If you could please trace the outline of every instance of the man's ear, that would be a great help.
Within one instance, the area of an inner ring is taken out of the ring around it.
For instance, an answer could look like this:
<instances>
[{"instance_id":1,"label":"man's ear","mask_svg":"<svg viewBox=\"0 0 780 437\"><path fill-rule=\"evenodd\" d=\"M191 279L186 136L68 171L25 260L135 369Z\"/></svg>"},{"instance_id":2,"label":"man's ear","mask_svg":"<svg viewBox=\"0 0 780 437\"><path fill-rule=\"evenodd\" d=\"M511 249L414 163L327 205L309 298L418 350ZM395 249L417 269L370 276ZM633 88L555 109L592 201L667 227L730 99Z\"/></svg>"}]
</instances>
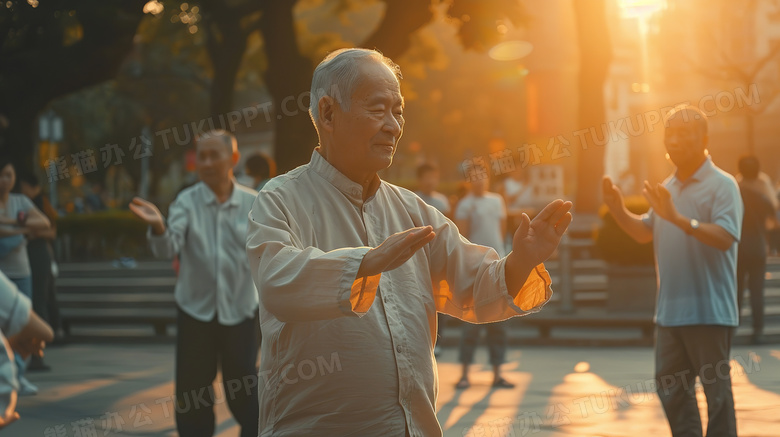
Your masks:
<instances>
[{"instance_id":1,"label":"man's ear","mask_svg":"<svg viewBox=\"0 0 780 437\"><path fill-rule=\"evenodd\" d=\"M238 150L234 150L236 151L233 151L231 159L232 161L232 165L235 167L238 163L240 161L240 157L241 157L240 153Z\"/></svg>"},{"instance_id":2,"label":"man's ear","mask_svg":"<svg viewBox=\"0 0 780 437\"><path fill-rule=\"evenodd\" d=\"M336 102L332 97L328 95L321 97L318 103L318 123L321 128L331 133L333 129Z\"/></svg>"}]
</instances>

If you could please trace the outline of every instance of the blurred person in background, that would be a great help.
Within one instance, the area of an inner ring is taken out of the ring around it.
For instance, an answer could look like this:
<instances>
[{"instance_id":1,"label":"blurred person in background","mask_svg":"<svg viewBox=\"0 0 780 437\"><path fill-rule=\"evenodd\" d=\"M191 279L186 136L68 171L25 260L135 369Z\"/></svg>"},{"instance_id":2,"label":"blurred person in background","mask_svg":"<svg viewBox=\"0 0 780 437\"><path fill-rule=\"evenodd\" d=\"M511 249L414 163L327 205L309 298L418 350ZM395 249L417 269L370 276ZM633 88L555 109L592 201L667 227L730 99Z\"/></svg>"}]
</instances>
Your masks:
<instances>
[{"instance_id":1,"label":"blurred person in background","mask_svg":"<svg viewBox=\"0 0 780 437\"><path fill-rule=\"evenodd\" d=\"M449 199L443 194L436 190L439 184L440 175L438 168L431 164L426 163L421 165L417 169L417 177L418 189L415 193L427 204L434 207L447 217L451 219ZM439 313L438 316L436 344L434 348L434 354L437 358L441 353L442 349L440 343L442 340L446 315ZM447 286L445 280L440 286Z\"/></svg>"},{"instance_id":2,"label":"blurred person in background","mask_svg":"<svg viewBox=\"0 0 780 437\"><path fill-rule=\"evenodd\" d=\"M518 168L507 175L498 185L497 192L503 196L507 209L507 235L504 236L505 240L511 241L511 235L517 228L522 219L522 215L526 213L530 217L534 217L537 211L535 208L536 199L534 193L534 188L528 179L526 172Z\"/></svg>"},{"instance_id":3,"label":"blurred person in background","mask_svg":"<svg viewBox=\"0 0 780 437\"><path fill-rule=\"evenodd\" d=\"M107 209L106 203L104 199L105 195L102 184L97 182L91 184L90 192L84 199L83 207L86 213L102 211Z\"/></svg>"},{"instance_id":4,"label":"blurred person in background","mask_svg":"<svg viewBox=\"0 0 780 437\"><path fill-rule=\"evenodd\" d=\"M501 258L506 255L504 240L506 232L507 211L502 195L488 191L489 181L486 168L484 172L484 178L472 178L470 185L470 193L459 202L455 210L455 222L461 234L473 243L493 248ZM501 376L500 367L505 361L507 342L507 330L506 321L482 324L463 323L460 346L459 357L462 366L462 375L455 387L459 389L469 388L468 370L473 361L475 351L483 328L486 330L486 341L490 354L490 360L494 373L492 386L496 388L511 388L515 385L507 381Z\"/></svg>"},{"instance_id":5,"label":"blurred person in background","mask_svg":"<svg viewBox=\"0 0 780 437\"><path fill-rule=\"evenodd\" d=\"M32 297L33 309L57 332L60 326L59 313L55 290L55 278L52 271L52 265L54 261L54 254L52 244L56 237L56 222L57 214L48 199L43 194L38 178L33 174L27 174L20 177L20 189L23 194L32 200L33 204L46 215L52 225L48 228L37 230L33 229L27 235L27 250L32 276ZM28 366L29 371L50 370L49 366L44 363L42 358L34 355Z\"/></svg>"},{"instance_id":6,"label":"blurred person in background","mask_svg":"<svg viewBox=\"0 0 780 437\"><path fill-rule=\"evenodd\" d=\"M253 183L252 187L259 192L267 182L272 178L276 176L276 165L274 160L262 153L257 153L248 157L245 164L245 173L253 179Z\"/></svg>"},{"instance_id":7,"label":"blurred person in background","mask_svg":"<svg viewBox=\"0 0 780 437\"><path fill-rule=\"evenodd\" d=\"M214 392L203 388L211 388L220 368L228 406L241 428L240 437L256 437L258 433L258 391L256 362L258 357L258 295L251 276L245 250L247 218L257 192L234 181L233 168L240 158L235 137L225 130L208 131L196 139L196 166L200 182L180 192L170 207L167 222L154 204L138 197L129 205L131 211L148 224L147 238L154 255L162 259L172 259L177 253L180 257L180 268L174 292L178 309L176 351L176 420L179 436L213 436L215 429Z\"/></svg>"},{"instance_id":8,"label":"blurred person in background","mask_svg":"<svg viewBox=\"0 0 780 437\"><path fill-rule=\"evenodd\" d=\"M12 162L6 158L0 158L0 241L0 269L28 299L32 299L32 272L27 251L27 243L26 236L33 232L46 231L51 225L49 219L39 210L26 195L11 192L16 184L16 170ZM24 375L26 367L26 361L20 354L16 354L15 359L19 373L20 395L34 395L39 390Z\"/></svg>"},{"instance_id":9,"label":"blurred person in background","mask_svg":"<svg viewBox=\"0 0 780 437\"><path fill-rule=\"evenodd\" d=\"M707 117L696 107L680 105L674 108L665 117L664 143L668 158L677 170L662 183L652 185L645 180L643 193L652 207L645 215L637 215L627 210L620 188L606 175L603 180L603 198L617 224L638 243L654 243L658 282L655 347L655 373L658 394L667 417L673 436L702 436L702 426L696 394L696 377L700 377L707 402L708 420L706 436L737 436L736 418L730 373L730 353L733 334L738 325L737 292L737 252L742 228L743 208L738 186L735 178L714 165L707 149L708 139Z\"/></svg>"},{"instance_id":10,"label":"blurred person in background","mask_svg":"<svg viewBox=\"0 0 780 437\"><path fill-rule=\"evenodd\" d=\"M738 308L741 313L746 283L750 293L751 313L753 329L753 343L757 344L762 342L764 323L764 290L767 256L767 222L776 222L776 207L771 200L773 196L764 189L764 184L759 180L760 164L756 156L746 156L739 160L738 167L740 172L739 185L745 211L738 253L737 270L737 286Z\"/></svg>"}]
</instances>

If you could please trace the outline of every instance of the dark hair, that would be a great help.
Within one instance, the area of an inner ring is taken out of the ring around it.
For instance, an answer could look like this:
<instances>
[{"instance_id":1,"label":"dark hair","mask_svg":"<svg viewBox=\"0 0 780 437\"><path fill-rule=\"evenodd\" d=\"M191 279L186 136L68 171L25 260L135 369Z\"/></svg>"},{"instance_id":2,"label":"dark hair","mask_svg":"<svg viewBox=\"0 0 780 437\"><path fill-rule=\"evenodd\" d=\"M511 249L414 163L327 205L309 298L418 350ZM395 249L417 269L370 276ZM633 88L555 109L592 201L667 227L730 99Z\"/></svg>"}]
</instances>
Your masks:
<instances>
[{"instance_id":1,"label":"dark hair","mask_svg":"<svg viewBox=\"0 0 780 437\"><path fill-rule=\"evenodd\" d=\"M438 172L438 168L434 165L429 163L425 163L418 166L417 171L417 179L421 178L426 174L432 172Z\"/></svg>"},{"instance_id":2,"label":"dark hair","mask_svg":"<svg viewBox=\"0 0 780 437\"><path fill-rule=\"evenodd\" d=\"M742 175L745 179L752 180L757 178L759 174L760 169L760 165L759 161L757 157L752 155L748 155L740 158L738 165L739 170Z\"/></svg>"},{"instance_id":3,"label":"dark hair","mask_svg":"<svg viewBox=\"0 0 780 437\"><path fill-rule=\"evenodd\" d=\"M246 160L245 167L247 174L255 178L258 178L262 180L272 177L275 172L275 164L271 158L261 153L255 153Z\"/></svg>"},{"instance_id":4,"label":"dark hair","mask_svg":"<svg viewBox=\"0 0 780 437\"><path fill-rule=\"evenodd\" d=\"M33 173L25 173L25 174L19 176L19 182L22 182L27 184L31 186L32 187L38 187L40 184L39 178Z\"/></svg>"},{"instance_id":5,"label":"dark hair","mask_svg":"<svg viewBox=\"0 0 780 437\"><path fill-rule=\"evenodd\" d=\"M6 166L10 164L14 169L15 172L16 170L16 165L12 159L10 157L6 156L0 156L0 170L4 169Z\"/></svg>"}]
</instances>

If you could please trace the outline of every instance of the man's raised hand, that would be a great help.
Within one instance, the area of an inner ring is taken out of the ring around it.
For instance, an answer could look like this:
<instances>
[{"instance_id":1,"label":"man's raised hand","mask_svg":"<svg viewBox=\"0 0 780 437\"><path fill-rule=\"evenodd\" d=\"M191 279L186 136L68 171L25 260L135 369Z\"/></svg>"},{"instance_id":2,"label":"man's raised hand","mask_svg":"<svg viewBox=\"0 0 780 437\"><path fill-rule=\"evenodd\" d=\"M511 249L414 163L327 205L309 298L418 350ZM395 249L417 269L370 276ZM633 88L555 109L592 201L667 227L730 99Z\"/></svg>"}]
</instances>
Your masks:
<instances>
[{"instance_id":1,"label":"man's raised hand","mask_svg":"<svg viewBox=\"0 0 780 437\"><path fill-rule=\"evenodd\" d=\"M164 220L162 215L158 208L152 203L145 200L139 197L134 197L132 201L129 205L129 209L137 216L150 225L154 234L159 235L163 234L165 230Z\"/></svg>"},{"instance_id":2,"label":"man's raised hand","mask_svg":"<svg viewBox=\"0 0 780 437\"><path fill-rule=\"evenodd\" d=\"M545 261L554 252L572 220L572 215L570 211L572 206L571 202L558 199L549 204L531 221L527 215L523 214L521 222L513 238L513 248L507 260L511 263L531 268Z\"/></svg>"},{"instance_id":3,"label":"man's raised hand","mask_svg":"<svg viewBox=\"0 0 780 437\"><path fill-rule=\"evenodd\" d=\"M645 180L644 185L643 194L656 214L662 218L672 222L675 222L679 214L672 200L670 192L661 184L657 184L654 186Z\"/></svg>"},{"instance_id":4,"label":"man's raised hand","mask_svg":"<svg viewBox=\"0 0 780 437\"><path fill-rule=\"evenodd\" d=\"M620 190L612 181L610 177L604 176L602 180L602 189L603 199L605 203L611 211L616 211L623 208L624 203L622 194Z\"/></svg>"},{"instance_id":5,"label":"man's raised hand","mask_svg":"<svg viewBox=\"0 0 780 437\"><path fill-rule=\"evenodd\" d=\"M423 226L414 228L394 234L389 237L377 247L368 251L364 257L357 273L357 278L377 275L384 272L392 270L400 266L415 254L418 250L431 241L435 236L432 226Z\"/></svg>"}]
</instances>

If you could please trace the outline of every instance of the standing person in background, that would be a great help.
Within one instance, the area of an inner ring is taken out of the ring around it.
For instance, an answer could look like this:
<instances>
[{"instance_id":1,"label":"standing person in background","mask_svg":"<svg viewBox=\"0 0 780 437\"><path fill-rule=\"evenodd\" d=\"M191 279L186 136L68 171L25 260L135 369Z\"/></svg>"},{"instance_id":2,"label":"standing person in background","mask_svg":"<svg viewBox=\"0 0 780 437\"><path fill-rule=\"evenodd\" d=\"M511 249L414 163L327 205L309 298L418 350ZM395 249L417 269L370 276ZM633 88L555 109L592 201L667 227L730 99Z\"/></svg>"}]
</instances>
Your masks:
<instances>
[{"instance_id":1,"label":"standing person in background","mask_svg":"<svg viewBox=\"0 0 780 437\"><path fill-rule=\"evenodd\" d=\"M445 195L436 191L439 184L439 172L438 168L431 164L426 163L419 166L417 170L417 175L418 189L415 193L427 204L434 207L447 217L451 219L450 210L451 212L449 201ZM439 343L443 337L443 327L446 315L439 313L437 317L437 339L433 354L437 357L441 354L442 349ZM439 286L446 287L446 281L443 281Z\"/></svg>"},{"instance_id":2,"label":"standing person in background","mask_svg":"<svg viewBox=\"0 0 780 437\"><path fill-rule=\"evenodd\" d=\"M46 230L51 226L48 219L32 202L27 196L11 192L16 183L16 170L10 160L3 158L0 162L0 238L4 247L0 259L0 269L17 287L27 298L32 299L32 274L27 251L27 243L25 236L32 232ZM26 361L20 354L16 354L15 359L19 374L20 395L34 395L39 390L23 375L26 368Z\"/></svg>"},{"instance_id":3,"label":"standing person in background","mask_svg":"<svg viewBox=\"0 0 780 437\"><path fill-rule=\"evenodd\" d=\"M603 182L604 201L618 225L638 243L654 243L659 288L656 309L655 368L658 394L667 417L673 436L702 436L702 426L696 395L696 377L700 378L707 401L708 417L707 436L737 436L737 428L730 372L730 350L734 330L738 325L736 290L737 246L742 228L743 208L737 183L733 177L714 165L707 149L708 139L707 117L697 108L692 106L677 106L665 118L664 142L668 158L676 167L676 172L660 184L652 185L645 180L643 193L650 203L651 210L642 216L634 214L626 209L621 190L605 175Z\"/></svg>"},{"instance_id":4,"label":"standing person in background","mask_svg":"<svg viewBox=\"0 0 780 437\"><path fill-rule=\"evenodd\" d=\"M54 255L52 244L56 237L56 220L57 214L49 201L42 193L38 178L33 174L25 174L20 179L20 187L22 194L30 198L35 206L46 215L52 225L48 228L39 230L31 230L27 236L28 240L27 249L32 276L32 300L33 308L53 329L56 334L59 327L59 311L56 299L55 288L55 280L52 270ZM27 370L34 371L47 371L51 368L43 362L43 358L33 354Z\"/></svg>"},{"instance_id":5,"label":"standing person in background","mask_svg":"<svg viewBox=\"0 0 780 437\"><path fill-rule=\"evenodd\" d=\"M440 174L438 168L431 164L426 163L421 165L417 169L417 174L418 190L415 192L425 203L434 207L448 217L450 216L450 205L447 197L436 190L439 184L440 178Z\"/></svg>"},{"instance_id":6,"label":"standing person in background","mask_svg":"<svg viewBox=\"0 0 780 437\"><path fill-rule=\"evenodd\" d=\"M259 192L267 182L272 178L276 176L276 165L273 159L261 153L256 153L247 158L245 165L245 173L253 179L253 188Z\"/></svg>"},{"instance_id":7,"label":"standing person in background","mask_svg":"<svg viewBox=\"0 0 780 437\"><path fill-rule=\"evenodd\" d=\"M107 208L104 198L105 194L101 183L93 183L90 188L90 193L85 197L84 202L84 208L86 212L97 212L106 210Z\"/></svg>"},{"instance_id":8,"label":"standing person in background","mask_svg":"<svg viewBox=\"0 0 780 437\"><path fill-rule=\"evenodd\" d=\"M524 170L517 169L509 174L500 184L498 193L502 195L507 206L507 216L508 234L503 238L511 240L511 235L517 228L522 220L522 215L526 214L533 218L537 211L535 207L536 199L534 193L534 188L528 179L527 174Z\"/></svg>"},{"instance_id":9,"label":"standing person in background","mask_svg":"<svg viewBox=\"0 0 780 437\"><path fill-rule=\"evenodd\" d=\"M738 309L741 313L746 281L750 292L751 314L753 329L752 339L754 344L761 344L764 325L764 290L767 255L767 222L775 220L776 209L767 195L766 190L761 188L764 184L759 181L760 164L758 159L754 156L745 156L740 159L738 165L741 177L739 184L745 211L740 242L738 251L737 272L737 285Z\"/></svg>"},{"instance_id":10,"label":"standing person in background","mask_svg":"<svg viewBox=\"0 0 780 437\"><path fill-rule=\"evenodd\" d=\"M466 236L472 243L494 248L500 257L506 256L504 242L507 215L505 203L501 195L488 191L489 180L486 176L481 179L471 181L471 192L463 198L457 206L455 212L455 222L462 235ZM469 387L468 370L472 362L482 328L486 327L487 343L490 353L490 359L494 372L493 387L500 388L510 388L515 387L500 375L500 366L504 363L507 344L506 322L496 322L484 324L463 323L460 347L460 359L462 366L462 376L455 388L464 389Z\"/></svg>"},{"instance_id":11,"label":"standing person in background","mask_svg":"<svg viewBox=\"0 0 780 437\"><path fill-rule=\"evenodd\" d=\"M189 437L212 436L215 430L214 391L203 389L211 387L220 367L228 406L241 428L241 437L256 437L258 433L258 390L256 365L258 353L258 295L250 273L244 245L249 213L257 192L235 182L232 169L238 162L239 154L235 137L226 131L208 131L196 140L196 164L200 182L182 191L170 206L167 224L156 205L136 197L129 208L150 226L147 237L155 257L169 259L178 253L181 257L180 270L175 289L175 296L178 308L176 354L176 419L179 435Z\"/></svg>"}]
</instances>

